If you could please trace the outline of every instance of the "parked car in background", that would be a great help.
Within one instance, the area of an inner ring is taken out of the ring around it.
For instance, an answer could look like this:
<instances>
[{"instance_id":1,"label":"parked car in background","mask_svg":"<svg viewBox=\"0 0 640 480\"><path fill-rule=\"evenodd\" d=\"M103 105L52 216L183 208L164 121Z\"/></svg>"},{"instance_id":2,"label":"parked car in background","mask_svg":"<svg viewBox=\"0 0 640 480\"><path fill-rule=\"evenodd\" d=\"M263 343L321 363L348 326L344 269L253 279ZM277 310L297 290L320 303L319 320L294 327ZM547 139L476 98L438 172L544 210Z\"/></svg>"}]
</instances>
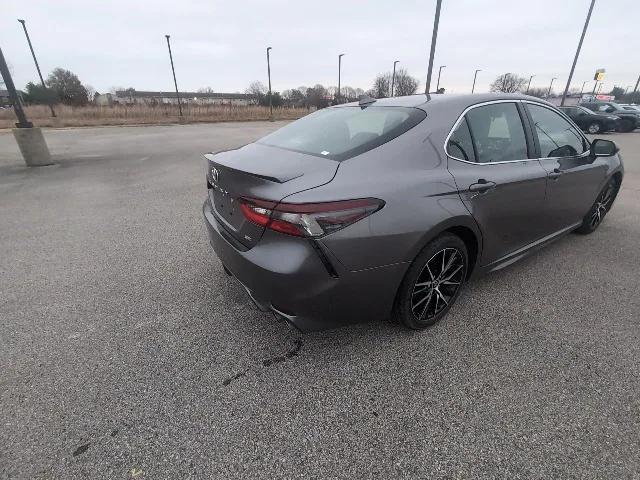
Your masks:
<instances>
[{"instance_id":1,"label":"parked car in background","mask_svg":"<svg viewBox=\"0 0 640 480\"><path fill-rule=\"evenodd\" d=\"M627 110L621 105L614 102L583 102L578 105L585 107L594 112L598 113L613 114L621 118L618 125L618 131L623 132L628 132L632 131L640 126L640 111Z\"/></svg>"},{"instance_id":2,"label":"parked car in background","mask_svg":"<svg viewBox=\"0 0 640 480\"><path fill-rule=\"evenodd\" d=\"M454 303L469 276L503 268L573 230L585 234L595 232L612 205L623 179L623 165L615 143L601 139L591 141L564 115L550 104L530 96L507 94L417 95L362 101L319 110L241 148L206 155L207 198L202 207L210 243L227 273L237 278L260 309L273 312L302 330L324 329L364 320L395 318L414 330L425 328L440 320Z\"/></svg>"},{"instance_id":3,"label":"parked car in background","mask_svg":"<svg viewBox=\"0 0 640 480\"><path fill-rule=\"evenodd\" d=\"M581 106L562 106L558 108L565 113L569 117L583 130L591 134L617 130L620 119L618 116L606 113L597 113Z\"/></svg>"},{"instance_id":4,"label":"parked car in background","mask_svg":"<svg viewBox=\"0 0 640 480\"><path fill-rule=\"evenodd\" d=\"M640 112L640 105L632 104L620 104L625 110L636 111Z\"/></svg>"}]
</instances>

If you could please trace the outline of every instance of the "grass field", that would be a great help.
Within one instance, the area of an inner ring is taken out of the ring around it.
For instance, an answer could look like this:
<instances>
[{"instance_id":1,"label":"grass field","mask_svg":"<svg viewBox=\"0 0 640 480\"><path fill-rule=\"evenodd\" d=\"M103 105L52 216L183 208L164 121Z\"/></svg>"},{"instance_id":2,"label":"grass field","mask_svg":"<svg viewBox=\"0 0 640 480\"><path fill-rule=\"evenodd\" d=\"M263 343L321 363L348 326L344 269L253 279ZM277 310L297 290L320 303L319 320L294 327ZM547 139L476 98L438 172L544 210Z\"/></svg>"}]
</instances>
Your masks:
<instances>
[{"instance_id":1,"label":"grass field","mask_svg":"<svg viewBox=\"0 0 640 480\"><path fill-rule=\"evenodd\" d=\"M25 106L26 116L35 126L44 127L88 126L109 125L152 124L208 122L269 120L269 108L258 106L185 105L183 105L183 117L179 117L179 111L177 105L149 106L144 105L122 106L96 106L74 107L63 105L55 105L55 110L58 117L52 118L48 105ZM310 112L305 108L278 108L273 110L275 120L288 120L300 118ZM11 128L15 125L16 119L13 109L2 109L0 113L0 128Z\"/></svg>"}]
</instances>

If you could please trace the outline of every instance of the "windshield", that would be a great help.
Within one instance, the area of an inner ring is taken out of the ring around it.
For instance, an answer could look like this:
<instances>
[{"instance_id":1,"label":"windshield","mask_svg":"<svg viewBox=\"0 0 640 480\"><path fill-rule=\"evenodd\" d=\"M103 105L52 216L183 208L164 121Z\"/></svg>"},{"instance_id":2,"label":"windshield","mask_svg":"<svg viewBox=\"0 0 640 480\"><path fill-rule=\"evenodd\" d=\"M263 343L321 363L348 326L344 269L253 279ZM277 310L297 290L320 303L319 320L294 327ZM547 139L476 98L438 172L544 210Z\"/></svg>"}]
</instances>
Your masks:
<instances>
[{"instance_id":1,"label":"windshield","mask_svg":"<svg viewBox=\"0 0 640 480\"><path fill-rule=\"evenodd\" d=\"M300 119L260 139L258 143L341 161L360 154L377 147L397 137L419 123L427 116L421 109L401 107L380 107L370 106L365 108L354 106L323 109Z\"/></svg>"}]
</instances>

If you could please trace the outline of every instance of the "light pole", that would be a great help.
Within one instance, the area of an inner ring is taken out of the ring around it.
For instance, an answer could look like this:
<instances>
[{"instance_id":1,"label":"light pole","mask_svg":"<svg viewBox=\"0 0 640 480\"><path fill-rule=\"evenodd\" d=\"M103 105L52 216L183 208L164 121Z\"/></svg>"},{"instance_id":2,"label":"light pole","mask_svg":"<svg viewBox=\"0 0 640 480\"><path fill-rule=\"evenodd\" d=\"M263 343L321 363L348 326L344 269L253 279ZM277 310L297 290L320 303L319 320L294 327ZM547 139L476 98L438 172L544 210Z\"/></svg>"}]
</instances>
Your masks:
<instances>
[{"instance_id":1,"label":"light pole","mask_svg":"<svg viewBox=\"0 0 640 480\"><path fill-rule=\"evenodd\" d=\"M392 78L391 93L391 97L395 96L394 95L395 78L396 72L396 64L400 62L396 60L393 64L393 73Z\"/></svg>"},{"instance_id":2,"label":"light pole","mask_svg":"<svg viewBox=\"0 0 640 480\"><path fill-rule=\"evenodd\" d=\"M596 93L596 89L598 84L598 80L595 80L593 89L592 94L593 97Z\"/></svg>"},{"instance_id":3,"label":"light pole","mask_svg":"<svg viewBox=\"0 0 640 480\"><path fill-rule=\"evenodd\" d=\"M524 93L528 94L530 87L530 85L533 77L534 79L535 75L531 75L529 79L529 80L526 92Z\"/></svg>"},{"instance_id":4,"label":"light pole","mask_svg":"<svg viewBox=\"0 0 640 480\"><path fill-rule=\"evenodd\" d=\"M433 61L434 59L437 36L440 15L442 0L437 0L434 21L432 36L428 69L425 92L425 94L429 94L430 87L432 74Z\"/></svg>"},{"instance_id":5,"label":"light pole","mask_svg":"<svg viewBox=\"0 0 640 480\"><path fill-rule=\"evenodd\" d=\"M444 65L439 67L438 79L437 80L436 92L438 92L439 88L439 85L441 73L442 69L446 67L446 65Z\"/></svg>"},{"instance_id":6,"label":"light pole","mask_svg":"<svg viewBox=\"0 0 640 480\"><path fill-rule=\"evenodd\" d=\"M182 118L183 115L181 101L177 84L177 83L172 55L172 53L170 43L170 35L165 35L167 43L169 53L173 76L176 94L179 108L179 114Z\"/></svg>"},{"instance_id":7,"label":"light pole","mask_svg":"<svg viewBox=\"0 0 640 480\"><path fill-rule=\"evenodd\" d=\"M640 83L640 76L639 76L634 88L634 94L638 89L638 87Z\"/></svg>"},{"instance_id":8,"label":"light pole","mask_svg":"<svg viewBox=\"0 0 640 480\"><path fill-rule=\"evenodd\" d=\"M21 23L24 30L33 59L42 85L46 92L49 105L51 112L52 117L57 117L53 107L52 100L48 94L47 88L44 81L32 44L26 27L26 21L22 19L17 19Z\"/></svg>"},{"instance_id":9,"label":"light pole","mask_svg":"<svg viewBox=\"0 0 640 480\"><path fill-rule=\"evenodd\" d=\"M547 99L549 97L551 92L552 86L554 82L557 78L558 77L553 77L550 84L547 95Z\"/></svg>"},{"instance_id":10,"label":"light pole","mask_svg":"<svg viewBox=\"0 0 640 480\"><path fill-rule=\"evenodd\" d=\"M587 81L584 81L582 85L582 87L580 93L581 98L584 90L585 84L586 86Z\"/></svg>"},{"instance_id":11,"label":"light pole","mask_svg":"<svg viewBox=\"0 0 640 480\"><path fill-rule=\"evenodd\" d=\"M267 61L268 73L268 89L269 101L270 117L270 121L273 121L273 117L272 94L271 80L270 69L270 50L273 48L269 46L266 50Z\"/></svg>"},{"instance_id":12,"label":"light pole","mask_svg":"<svg viewBox=\"0 0 640 480\"><path fill-rule=\"evenodd\" d=\"M346 54L342 53L337 57L339 58L338 73L338 86L337 99L337 103L340 104L341 90L341 58Z\"/></svg>"},{"instance_id":13,"label":"light pole","mask_svg":"<svg viewBox=\"0 0 640 480\"><path fill-rule=\"evenodd\" d=\"M566 96L569 89L570 85L574 72L575 68L580 52L590 19L594 6L596 0L591 0L591 2L581 36L578 45L576 52L565 88L562 97L560 106L563 106L565 101Z\"/></svg>"},{"instance_id":14,"label":"light pole","mask_svg":"<svg viewBox=\"0 0 640 480\"><path fill-rule=\"evenodd\" d=\"M596 93L599 94L602 88L602 86L604 82L600 82L600 84L599 85Z\"/></svg>"},{"instance_id":15,"label":"light pole","mask_svg":"<svg viewBox=\"0 0 640 480\"><path fill-rule=\"evenodd\" d=\"M472 88L471 94L472 93L473 95L474 91L476 82L476 79L478 72L483 71L480 69L476 69L474 75L473 83Z\"/></svg>"}]
</instances>

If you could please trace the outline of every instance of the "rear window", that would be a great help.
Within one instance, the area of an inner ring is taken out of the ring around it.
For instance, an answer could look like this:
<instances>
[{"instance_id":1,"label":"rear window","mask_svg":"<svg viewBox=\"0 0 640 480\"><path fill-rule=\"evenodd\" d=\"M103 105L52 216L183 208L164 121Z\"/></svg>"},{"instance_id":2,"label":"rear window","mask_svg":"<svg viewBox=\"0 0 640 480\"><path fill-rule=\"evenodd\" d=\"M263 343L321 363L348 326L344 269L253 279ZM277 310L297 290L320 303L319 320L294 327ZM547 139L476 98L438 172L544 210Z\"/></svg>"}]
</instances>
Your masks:
<instances>
[{"instance_id":1,"label":"rear window","mask_svg":"<svg viewBox=\"0 0 640 480\"><path fill-rule=\"evenodd\" d=\"M426 113L420 109L401 107L364 107L355 106L323 109L300 119L260 139L258 143L341 161L355 156L377 147L397 137L416 125L426 117Z\"/></svg>"}]
</instances>

